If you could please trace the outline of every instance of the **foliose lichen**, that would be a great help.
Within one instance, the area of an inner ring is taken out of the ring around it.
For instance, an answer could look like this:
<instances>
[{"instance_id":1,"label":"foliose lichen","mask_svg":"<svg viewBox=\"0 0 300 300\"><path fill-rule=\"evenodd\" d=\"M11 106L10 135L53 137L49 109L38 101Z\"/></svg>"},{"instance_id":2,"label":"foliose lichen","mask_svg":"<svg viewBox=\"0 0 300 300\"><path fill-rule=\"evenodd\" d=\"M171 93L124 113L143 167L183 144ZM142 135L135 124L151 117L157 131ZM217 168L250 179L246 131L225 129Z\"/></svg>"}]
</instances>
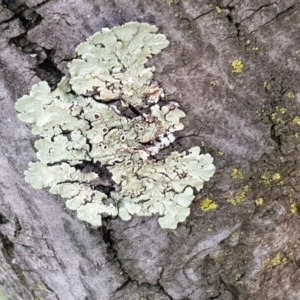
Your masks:
<instances>
[{"instance_id":1,"label":"foliose lichen","mask_svg":"<svg viewBox=\"0 0 300 300\"><path fill-rule=\"evenodd\" d=\"M131 22L111 29L106 28L90 37L76 48L77 56L69 65L70 77L64 77L55 89L51 90L46 81L33 86L29 94L22 97L16 104L20 119L31 125L33 134L42 137L35 144L39 161L30 163L29 168L25 173L25 180L36 189L48 188L51 193L67 198L66 205L70 210L76 210L79 218L95 226L102 226L102 216L119 216L124 220L129 220L133 214L141 216L160 215L159 221L160 227L175 229L178 223L184 221L190 213L189 207L195 196L194 190L199 191L215 172L212 157L208 154L200 154L200 148L196 146L183 153L173 152L163 160L156 160L155 155L162 149L169 146L175 139L174 132L185 128L181 121L185 114L176 102L169 102L162 106L156 103L163 98L163 91L153 79L154 67L145 67L147 60L168 46L169 42L163 34L157 34L157 27L146 23ZM114 182L114 189L105 192L106 183L102 179L102 173L88 168L88 164L97 165L111 173L111 178ZM128 107L136 116L124 116L121 111Z\"/></svg>"}]
</instances>

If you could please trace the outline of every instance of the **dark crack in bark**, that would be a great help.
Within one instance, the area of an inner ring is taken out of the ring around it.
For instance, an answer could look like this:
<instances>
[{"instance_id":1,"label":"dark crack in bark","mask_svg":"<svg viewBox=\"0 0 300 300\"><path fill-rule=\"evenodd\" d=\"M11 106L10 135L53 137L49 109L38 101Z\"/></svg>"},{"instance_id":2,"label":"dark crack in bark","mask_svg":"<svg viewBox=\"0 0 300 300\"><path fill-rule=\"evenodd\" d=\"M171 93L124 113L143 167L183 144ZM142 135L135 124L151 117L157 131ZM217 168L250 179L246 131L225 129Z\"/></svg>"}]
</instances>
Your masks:
<instances>
[{"instance_id":1,"label":"dark crack in bark","mask_svg":"<svg viewBox=\"0 0 300 300\"><path fill-rule=\"evenodd\" d=\"M157 287L160 292L171 300L173 300L173 298L168 294L163 286L160 282L159 279L155 285L145 282L139 283L139 281L131 276L124 266L121 259L118 256L118 252L115 246L118 241L113 237L113 230L109 226L108 218L106 218L104 222L108 223L97 230L102 233L103 241L104 241L108 247L107 249L107 253L111 256L112 260L116 262L126 280L115 292L115 294L120 291L121 291L130 283L131 283L138 287ZM161 277L163 271L160 274Z\"/></svg>"},{"instance_id":2,"label":"dark crack in bark","mask_svg":"<svg viewBox=\"0 0 300 300\"><path fill-rule=\"evenodd\" d=\"M22 284L23 285L25 289L29 292L35 297L35 294L33 290L31 290L28 284L25 276L23 273L23 269L17 264L15 260L14 249L14 245L12 241L5 235L1 232L0 233L0 240L2 244L1 252L2 252L4 258L7 263L11 268L17 277L21 285Z\"/></svg>"}]
</instances>

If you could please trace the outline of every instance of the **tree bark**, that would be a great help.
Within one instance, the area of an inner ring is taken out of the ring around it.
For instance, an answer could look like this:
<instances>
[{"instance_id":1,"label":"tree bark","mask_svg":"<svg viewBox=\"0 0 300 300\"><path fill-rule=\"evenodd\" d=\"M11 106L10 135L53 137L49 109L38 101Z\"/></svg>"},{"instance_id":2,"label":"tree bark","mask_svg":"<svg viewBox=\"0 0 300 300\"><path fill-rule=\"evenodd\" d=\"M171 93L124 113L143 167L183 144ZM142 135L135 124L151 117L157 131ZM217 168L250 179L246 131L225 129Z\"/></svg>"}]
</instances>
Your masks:
<instances>
[{"instance_id":1,"label":"tree bark","mask_svg":"<svg viewBox=\"0 0 300 300\"><path fill-rule=\"evenodd\" d=\"M278 1L200 0L75 0L1 0L0 5L0 135L1 139L0 204L0 282L9 298L15 300L39 299L86 300L148 299L153 300L246 299L250 300L281 299L300 299L298 264L299 260L300 220L298 212L300 182L299 163L300 88L299 3L295 0ZM150 218L135 217L127 223L118 219L106 219L103 227L96 230L76 218L75 214L65 209L64 199L53 196L44 190L36 191L24 181L24 172L29 162L37 160L33 144L35 140L28 126L18 120L14 105L18 98L27 93L33 84L45 79L53 87L67 71L67 63L73 58L75 46L102 28L120 25L130 21L155 23L170 42L169 47L151 60L156 67L155 79L164 88L169 98L179 102L187 116L184 120L185 129L179 134L171 150L184 151L193 146L200 145L203 151L213 154L217 172L197 196L191 207L191 216L174 231L161 229L157 223L157 215ZM216 201L218 209L207 212L201 210L201 201L207 197ZM237 69L232 62L238 62L241 68Z\"/></svg>"}]
</instances>

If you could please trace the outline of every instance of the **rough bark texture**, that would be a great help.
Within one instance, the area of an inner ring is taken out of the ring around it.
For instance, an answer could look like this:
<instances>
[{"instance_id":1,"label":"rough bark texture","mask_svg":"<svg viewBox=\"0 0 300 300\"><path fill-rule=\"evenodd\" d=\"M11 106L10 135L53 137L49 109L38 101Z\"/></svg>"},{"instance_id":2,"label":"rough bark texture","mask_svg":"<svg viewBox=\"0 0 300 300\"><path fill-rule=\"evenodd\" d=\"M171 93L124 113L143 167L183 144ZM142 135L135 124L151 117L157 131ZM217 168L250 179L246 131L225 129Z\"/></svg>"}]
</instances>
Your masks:
<instances>
[{"instance_id":1,"label":"rough bark texture","mask_svg":"<svg viewBox=\"0 0 300 300\"><path fill-rule=\"evenodd\" d=\"M300 112L300 36L300 6L297 0L274 1L268 0L167 0L1 0L0 5L0 134L1 138L0 207L0 281L10 299L112 300L123 299L175 300L238 299L257 300L274 299L300 299L299 266L300 219L296 207L299 202L300 179L299 166L299 124L295 118ZM36 191L24 182L23 173L29 162L37 160L33 144L35 139L26 125L18 120L14 106L15 101L29 90L34 83L44 79L54 86L67 70L66 65L73 55L75 46L100 29L123 24L129 21L144 21L156 24L171 42L169 47L151 61L157 68L155 78L167 92L170 99L178 100L188 117L184 120L186 127L174 144L173 150L183 151L194 145L202 145L203 151L214 155L217 172L192 204L190 217L174 231L162 230L157 223L157 217L147 218L134 217L130 222L107 219L101 229L92 229L64 208L64 200L52 196L46 191ZM214 199L219 209L204 213L198 204L205 196ZM233 73L231 63L238 58L246 65L240 74ZM226 200L240 196L241 203L234 205ZM244 176L231 176L234 168L239 169ZM245 198L240 195L245 186L250 188ZM262 206L255 203L258 198L264 198Z\"/></svg>"}]
</instances>

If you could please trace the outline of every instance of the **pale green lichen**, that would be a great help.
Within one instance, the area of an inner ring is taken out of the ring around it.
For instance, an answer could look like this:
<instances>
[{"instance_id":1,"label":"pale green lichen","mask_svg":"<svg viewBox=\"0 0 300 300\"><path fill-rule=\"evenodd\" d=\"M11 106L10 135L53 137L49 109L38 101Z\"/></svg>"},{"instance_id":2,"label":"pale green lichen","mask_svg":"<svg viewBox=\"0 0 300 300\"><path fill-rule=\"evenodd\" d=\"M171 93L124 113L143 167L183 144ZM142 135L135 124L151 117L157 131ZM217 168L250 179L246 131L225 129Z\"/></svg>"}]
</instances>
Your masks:
<instances>
[{"instance_id":1,"label":"pale green lichen","mask_svg":"<svg viewBox=\"0 0 300 300\"><path fill-rule=\"evenodd\" d=\"M72 89L79 95L92 95L96 100L109 101L116 99L122 99L124 105L146 105L146 101L153 102L157 102L162 92L157 83L152 82L153 72L155 71L155 67L144 68L147 60L168 46L169 43L164 34L157 34L157 27L146 23L141 23L131 22L124 25L110 29L106 28L90 37L76 48L78 58L74 59L69 65Z\"/></svg>"},{"instance_id":2,"label":"pale green lichen","mask_svg":"<svg viewBox=\"0 0 300 300\"><path fill-rule=\"evenodd\" d=\"M198 192L216 171L210 154L200 154L200 147L193 147L186 153L173 152L163 160L157 161L152 157L162 149L169 146L175 139L174 132L185 128L179 120L186 115L174 101L162 106L155 103L163 96L163 90L152 80L154 67L145 68L144 65L151 56L158 53L169 44L164 34L156 34L157 27L144 23L131 22L111 29L105 29L89 38L77 47L78 57L69 64L71 79L64 78L53 92L45 81L33 86L30 94L22 97L16 104L20 119L31 125L33 134L41 136L35 143L39 162L29 163L29 170L25 172L25 180L37 189L49 188L50 193L67 198L66 205L70 210L76 210L79 218L95 226L102 226L101 215L119 216L128 221L134 213L140 216L160 215L159 223L161 227L175 229L178 223L185 221L190 212L189 207L195 196L193 188ZM139 107L143 106L148 108L148 112L132 118L125 117L120 111L120 101L123 106ZM97 166L110 172L113 183L103 182L100 169L89 169L88 165ZM103 187L114 184L115 191L105 195ZM107 104L113 99L114 105Z\"/></svg>"}]
</instances>

